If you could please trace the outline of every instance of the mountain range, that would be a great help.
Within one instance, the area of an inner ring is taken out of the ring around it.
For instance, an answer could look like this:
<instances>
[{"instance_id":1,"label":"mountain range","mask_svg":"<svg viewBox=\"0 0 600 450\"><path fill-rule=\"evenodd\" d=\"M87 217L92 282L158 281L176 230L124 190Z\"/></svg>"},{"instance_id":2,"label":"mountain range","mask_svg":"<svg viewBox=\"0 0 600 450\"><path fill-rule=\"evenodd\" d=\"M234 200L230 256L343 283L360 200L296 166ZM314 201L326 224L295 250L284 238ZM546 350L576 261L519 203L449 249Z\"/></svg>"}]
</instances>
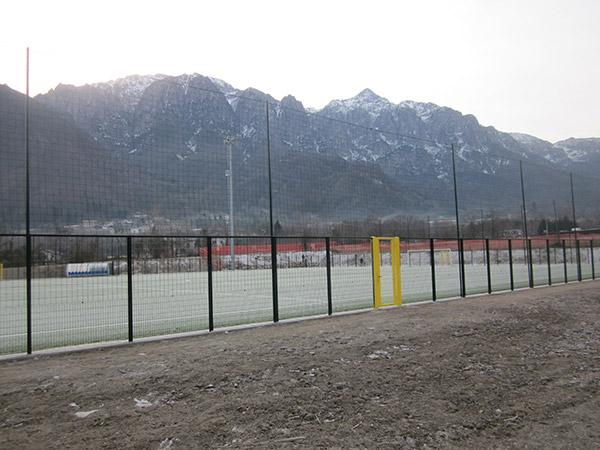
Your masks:
<instances>
[{"instance_id":1,"label":"mountain range","mask_svg":"<svg viewBox=\"0 0 600 450\"><path fill-rule=\"evenodd\" d=\"M274 219L287 226L365 219L379 220L406 215L452 216L454 205L452 182L452 145L455 150L460 210L462 215L477 215L482 211L518 215L522 207L519 160L523 161L527 205L532 215L549 218L553 201L561 214L570 208L569 172L574 172L579 214L598 214L595 175L600 171L600 138L572 139L552 143L524 134L503 132L480 125L474 116L430 103L407 101L395 104L367 89L349 99L332 101L320 110L309 109L291 95L278 100L254 88L239 90L224 81L196 74L177 76L132 76L108 82L81 86L61 85L31 100L30 127L32 222L39 227L63 225L85 219L111 220L138 212L180 221L192 228L222 229L228 218L228 174L233 174L234 217L239 230L249 234L264 233L268 229L269 185L271 181ZM4 163L0 169L0 204L5 229L20 229L24 200L24 95L0 85L0 154ZM229 172L229 150L233 169Z\"/></svg>"}]
</instances>

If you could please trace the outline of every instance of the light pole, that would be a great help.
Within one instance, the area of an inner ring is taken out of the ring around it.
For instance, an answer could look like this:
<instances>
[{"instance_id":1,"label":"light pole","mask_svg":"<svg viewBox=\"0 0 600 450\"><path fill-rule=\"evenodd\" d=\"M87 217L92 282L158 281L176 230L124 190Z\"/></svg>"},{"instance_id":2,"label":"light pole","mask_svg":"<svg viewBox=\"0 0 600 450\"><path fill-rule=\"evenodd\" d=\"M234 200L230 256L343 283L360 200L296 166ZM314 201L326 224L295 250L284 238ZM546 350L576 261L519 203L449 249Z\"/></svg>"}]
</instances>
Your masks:
<instances>
[{"instance_id":1,"label":"light pole","mask_svg":"<svg viewBox=\"0 0 600 450\"><path fill-rule=\"evenodd\" d=\"M428 234L428 238L431 238L431 223L430 216L427 216L427 222Z\"/></svg>"},{"instance_id":2,"label":"light pole","mask_svg":"<svg viewBox=\"0 0 600 450\"><path fill-rule=\"evenodd\" d=\"M560 234L559 221L556 206L555 200L552 201L553 206L555 221L555 230L557 237L557 243L560 243Z\"/></svg>"},{"instance_id":3,"label":"light pole","mask_svg":"<svg viewBox=\"0 0 600 450\"><path fill-rule=\"evenodd\" d=\"M571 171L570 176L570 188L571 192L572 214L573 228L575 240L577 240L577 226L575 208L574 190L573 183L573 175Z\"/></svg>"},{"instance_id":4,"label":"light pole","mask_svg":"<svg viewBox=\"0 0 600 450\"><path fill-rule=\"evenodd\" d=\"M483 209L480 209L480 218L481 230L481 234L482 240L485 240L485 231L484 218Z\"/></svg>"},{"instance_id":5,"label":"light pole","mask_svg":"<svg viewBox=\"0 0 600 450\"><path fill-rule=\"evenodd\" d=\"M229 244L230 262L229 266L230 270L235 270L234 232L234 222L233 199L233 178L232 155L232 147L235 139L231 136L227 136L224 140L224 142L228 147L228 168L225 173L225 175L228 179L228 189L229 211Z\"/></svg>"}]
</instances>

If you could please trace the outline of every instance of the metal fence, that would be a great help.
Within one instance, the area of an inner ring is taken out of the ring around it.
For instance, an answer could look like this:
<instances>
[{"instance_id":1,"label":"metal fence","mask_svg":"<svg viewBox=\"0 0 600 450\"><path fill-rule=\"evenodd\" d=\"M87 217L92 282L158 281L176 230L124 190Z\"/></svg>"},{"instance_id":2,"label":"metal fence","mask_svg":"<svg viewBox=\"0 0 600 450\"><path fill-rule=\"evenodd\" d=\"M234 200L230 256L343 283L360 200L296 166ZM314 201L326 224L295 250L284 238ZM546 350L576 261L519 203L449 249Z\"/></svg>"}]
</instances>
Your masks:
<instances>
[{"instance_id":1,"label":"metal fence","mask_svg":"<svg viewBox=\"0 0 600 450\"><path fill-rule=\"evenodd\" d=\"M160 336L313 316L321 316L373 307L373 282L370 238L317 237L313 238L279 237L136 236L31 235L31 256L26 254L25 235L2 235L0 239L0 253L9 251L20 256L15 263L3 268L0 283L0 354L12 354L73 345L113 341L128 341L151 336ZM599 258L598 241L545 239L525 240L428 239L401 239L401 280L403 303L410 303L594 279ZM101 274L72 272L103 263L108 272ZM382 253L382 272L391 270L389 254ZM32 291L28 302L27 283ZM392 288L384 282L383 290Z\"/></svg>"},{"instance_id":2,"label":"metal fence","mask_svg":"<svg viewBox=\"0 0 600 450\"><path fill-rule=\"evenodd\" d=\"M594 277L594 239L600 237L600 182L593 165L579 162L579 150L569 147L567 153L545 142L481 127L475 119L448 108L410 102L395 105L367 90L350 100L337 100L315 112L290 96L277 100L255 89L238 90L220 80L196 74L176 76L137 76L79 87L63 85L32 98L29 94L29 64L25 95L0 84L0 90L0 353L28 352L58 346L159 335L360 309L372 306L372 262L368 236L402 236L403 295L406 302L469 295ZM72 264L94 264L111 275L65 278Z\"/></svg>"}]
</instances>

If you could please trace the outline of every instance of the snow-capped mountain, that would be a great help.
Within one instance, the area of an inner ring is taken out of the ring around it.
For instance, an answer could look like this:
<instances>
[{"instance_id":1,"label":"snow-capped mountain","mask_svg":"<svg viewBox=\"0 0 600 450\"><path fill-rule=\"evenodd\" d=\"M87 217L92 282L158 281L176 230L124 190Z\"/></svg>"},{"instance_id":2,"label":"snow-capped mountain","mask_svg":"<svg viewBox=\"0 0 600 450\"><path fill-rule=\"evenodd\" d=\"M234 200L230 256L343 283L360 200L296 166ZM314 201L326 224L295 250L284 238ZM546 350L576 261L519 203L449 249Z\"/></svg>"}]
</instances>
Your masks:
<instances>
[{"instance_id":1,"label":"snow-capped mountain","mask_svg":"<svg viewBox=\"0 0 600 450\"><path fill-rule=\"evenodd\" d=\"M353 113L353 112L368 113L371 117L376 118L384 112L393 109L395 105L394 105L386 99L379 96L369 89L365 89L357 95L349 99L341 100L333 100L326 107L328 111L346 115Z\"/></svg>"},{"instance_id":2,"label":"snow-capped mountain","mask_svg":"<svg viewBox=\"0 0 600 450\"><path fill-rule=\"evenodd\" d=\"M194 74L171 77L160 75L140 76L136 75L109 82L76 87L60 85L38 99L46 104L69 113L78 124L88 131L98 140L134 154L146 148L137 138L146 134L152 121L177 118L177 129L186 134L185 145L188 149L201 147L200 137L207 132L239 136L243 139L258 139L263 132L257 125L265 126L264 102L268 101L273 109L271 132L280 137L275 144L306 152L333 153L345 159L385 163L385 169L395 169L411 160L409 148L419 157L410 164L412 171L427 172L434 166L439 175L446 176L448 171L438 164L442 154L447 155L448 144L454 143L463 162L485 172L494 173L498 165L495 158L520 159L543 163L572 163L583 162L594 154L566 142L553 144L524 134L499 132L492 127L482 127L473 115L464 115L455 110L430 103L406 101L396 105L367 88L350 99L334 100L319 111L307 111L299 100L290 95L279 101L255 89L238 90L223 80ZM172 156L186 156L185 148ZM487 161L482 156L487 154L496 156Z\"/></svg>"},{"instance_id":3,"label":"snow-capped mountain","mask_svg":"<svg viewBox=\"0 0 600 450\"><path fill-rule=\"evenodd\" d=\"M564 151L566 155L570 160L584 163L589 162L597 162L600 158L600 154L599 150L600 146L600 138L586 138L580 139L571 138L554 143L552 147Z\"/></svg>"}]
</instances>

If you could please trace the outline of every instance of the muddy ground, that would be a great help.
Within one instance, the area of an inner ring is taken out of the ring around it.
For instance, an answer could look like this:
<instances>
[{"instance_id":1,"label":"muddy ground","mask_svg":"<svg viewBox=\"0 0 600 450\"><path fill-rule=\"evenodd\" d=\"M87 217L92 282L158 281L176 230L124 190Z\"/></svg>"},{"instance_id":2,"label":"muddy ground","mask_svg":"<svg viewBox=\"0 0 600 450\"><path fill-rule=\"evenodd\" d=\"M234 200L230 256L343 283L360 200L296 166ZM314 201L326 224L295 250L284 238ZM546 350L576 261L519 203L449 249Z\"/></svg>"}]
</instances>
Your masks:
<instances>
[{"instance_id":1,"label":"muddy ground","mask_svg":"<svg viewBox=\"0 0 600 450\"><path fill-rule=\"evenodd\" d=\"M181 339L0 362L0 448L136 448L165 449L221 447L248 448L599 448L600 440L600 283L585 283L386 310Z\"/></svg>"}]
</instances>

